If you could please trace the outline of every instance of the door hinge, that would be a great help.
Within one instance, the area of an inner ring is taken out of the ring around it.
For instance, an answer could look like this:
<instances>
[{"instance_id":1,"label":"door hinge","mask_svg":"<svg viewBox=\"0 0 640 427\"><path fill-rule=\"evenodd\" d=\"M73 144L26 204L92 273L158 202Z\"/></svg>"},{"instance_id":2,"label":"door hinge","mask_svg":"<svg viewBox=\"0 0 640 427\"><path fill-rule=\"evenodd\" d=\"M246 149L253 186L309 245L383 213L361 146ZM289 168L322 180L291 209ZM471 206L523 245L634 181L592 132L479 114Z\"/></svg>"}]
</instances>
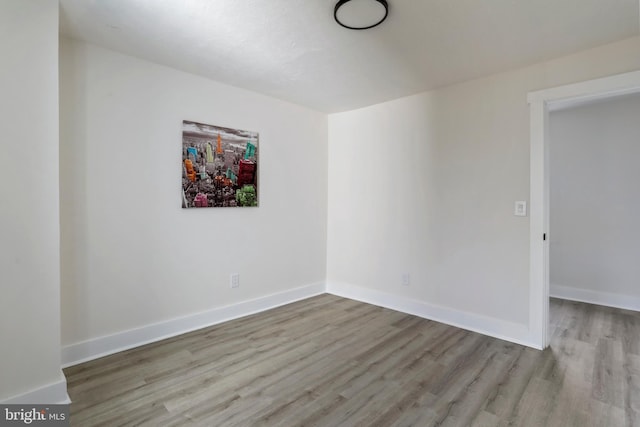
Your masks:
<instances>
[{"instance_id":1,"label":"door hinge","mask_svg":"<svg viewBox=\"0 0 640 427\"><path fill-rule=\"evenodd\" d=\"M543 233L543 241L546 241L546 233Z\"/></svg>"}]
</instances>

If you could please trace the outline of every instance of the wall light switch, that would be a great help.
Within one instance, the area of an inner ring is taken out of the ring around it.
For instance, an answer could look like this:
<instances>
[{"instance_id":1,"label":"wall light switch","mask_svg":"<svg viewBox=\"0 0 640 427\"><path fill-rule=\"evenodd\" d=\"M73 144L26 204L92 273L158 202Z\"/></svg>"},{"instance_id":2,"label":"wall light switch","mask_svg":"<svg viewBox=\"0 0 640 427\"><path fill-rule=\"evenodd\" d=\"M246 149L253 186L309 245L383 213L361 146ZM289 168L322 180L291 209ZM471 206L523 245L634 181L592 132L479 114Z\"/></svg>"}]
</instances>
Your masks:
<instances>
[{"instance_id":1,"label":"wall light switch","mask_svg":"<svg viewBox=\"0 0 640 427\"><path fill-rule=\"evenodd\" d=\"M514 215L517 216L527 216L527 202L525 201L516 201L515 204Z\"/></svg>"}]
</instances>

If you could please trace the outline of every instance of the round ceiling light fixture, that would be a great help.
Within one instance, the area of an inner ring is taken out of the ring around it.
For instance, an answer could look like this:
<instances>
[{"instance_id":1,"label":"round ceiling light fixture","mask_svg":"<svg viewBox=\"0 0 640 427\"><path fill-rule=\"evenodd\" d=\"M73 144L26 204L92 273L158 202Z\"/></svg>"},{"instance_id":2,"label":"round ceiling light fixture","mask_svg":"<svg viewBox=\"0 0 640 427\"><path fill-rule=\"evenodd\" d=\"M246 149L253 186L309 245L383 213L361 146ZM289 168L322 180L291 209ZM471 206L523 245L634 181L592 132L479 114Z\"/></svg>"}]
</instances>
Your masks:
<instances>
[{"instance_id":1,"label":"round ceiling light fixture","mask_svg":"<svg viewBox=\"0 0 640 427\"><path fill-rule=\"evenodd\" d=\"M378 26L387 18L388 12L388 4L386 0L339 0L336 4L334 10L334 18L338 24L346 28L354 30L363 30L372 28Z\"/></svg>"}]
</instances>

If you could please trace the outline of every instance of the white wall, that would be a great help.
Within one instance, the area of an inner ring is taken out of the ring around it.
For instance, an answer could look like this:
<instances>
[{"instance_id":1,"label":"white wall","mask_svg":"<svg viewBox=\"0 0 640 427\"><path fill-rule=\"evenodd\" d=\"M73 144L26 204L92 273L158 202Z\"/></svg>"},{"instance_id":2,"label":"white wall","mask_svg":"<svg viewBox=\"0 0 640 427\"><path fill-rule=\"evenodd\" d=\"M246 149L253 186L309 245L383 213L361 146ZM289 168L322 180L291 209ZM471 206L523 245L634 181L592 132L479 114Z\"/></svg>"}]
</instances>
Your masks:
<instances>
[{"instance_id":1,"label":"white wall","mask_svg":"<svg viewBox=\"0 0 640 427\"><path fill-rule=\"evenodd\" d=\"M0 254L1 289L0 304L0 401L16 398L15 402L50 403L59 402L67 398L60 366L60 307L58 149L58 3L50 0L5 0L0 3L0 48L3 64L0 68L0 127L2 134L0 145Z\"/></svg>"},{"instance_id":2,"label":"white wall","mask_svg":"<svg viewBox=\"0 0 640 427\"><path fill-rule=\"evenodd\" d=\"M514 201L529 199L529 113L526 98L529 91L640 69L640 38L637 37L559 59L350 112L331 115L329 119L329 198L327 274L330 287L340 294L351 294L378 301L393 298L395 307L414 307L414 312L494 335L535 345L528 334L529 298L529 218L513 217ZM402 272L411 273L411 286L401 286Z\"/></svg>"},{"instance_id":3,"label":"white wall","mask_svg":"<svg viewBox=\"0 0 640 427\"><path fill-rule=\"evenodd\" d=\"M327 115L87 44L63 39L61 53L61 171L62 235L62 343L66 348L83 342L230 305L319 283L322 290L326 271L327 162ZM184 119L259 132L259 208L181 209L181 126ZM240 273L240 289L229 289L229 274Z\"/></svg>"},{"instance_id":4,"label":"white wall","mask_svg":"<svg viewBox=\"0 0 640 427\"><path fill-rule=\"evenodd\" d=\"M640 309L640 291L638 287L640 242L640 225L638 221L640 210L640 169L638 165L640 155L640 95L635 94L550 113L550 181L551 185L550 246L550 278L552 294L577 299L589 298L591 302L617 305L615 299L626 301L626 307Z\"/></svg>"}]
</instances>

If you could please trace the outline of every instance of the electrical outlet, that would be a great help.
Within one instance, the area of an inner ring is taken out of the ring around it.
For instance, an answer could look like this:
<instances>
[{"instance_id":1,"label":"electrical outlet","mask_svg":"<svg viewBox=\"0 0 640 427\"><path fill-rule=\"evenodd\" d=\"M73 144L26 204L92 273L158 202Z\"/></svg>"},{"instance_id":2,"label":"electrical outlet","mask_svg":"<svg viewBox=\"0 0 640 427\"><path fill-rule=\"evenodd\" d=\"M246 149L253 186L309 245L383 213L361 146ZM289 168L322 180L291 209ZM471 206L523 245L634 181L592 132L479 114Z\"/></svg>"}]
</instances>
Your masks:
<instances>
[{"instance_id":1,"label":"electrical outlet","mask_svg":"<svg viewBox=\"0 0 640 427\"><path fill-rule=\"evenodd\" d=\"M239 279L239 273L232 273L230 277L230 284L231 288L237 288L240 286Z\"/></svg>"},{"instance_id":2,"label":"electrical outlet","mask_svg":"<svg viewBox=\"0 0 640 427\"><path fill-rule=\"evenodd\" d=\"M527 205L526 201L517 201L515 202L514 211L514 215L517 216L527 216Z\"/></svg>"},{"instance_id":3,"label":"electrical outlet","mask_svg":"<svg viewBox=\"0 0 640 427\"><path fill-rule=\"evenodd\" d=\"M403 273L402 276L402 285L405 286L409 286L410 284L410 274L408 273Z\"/></svg>"}]
</instances>

